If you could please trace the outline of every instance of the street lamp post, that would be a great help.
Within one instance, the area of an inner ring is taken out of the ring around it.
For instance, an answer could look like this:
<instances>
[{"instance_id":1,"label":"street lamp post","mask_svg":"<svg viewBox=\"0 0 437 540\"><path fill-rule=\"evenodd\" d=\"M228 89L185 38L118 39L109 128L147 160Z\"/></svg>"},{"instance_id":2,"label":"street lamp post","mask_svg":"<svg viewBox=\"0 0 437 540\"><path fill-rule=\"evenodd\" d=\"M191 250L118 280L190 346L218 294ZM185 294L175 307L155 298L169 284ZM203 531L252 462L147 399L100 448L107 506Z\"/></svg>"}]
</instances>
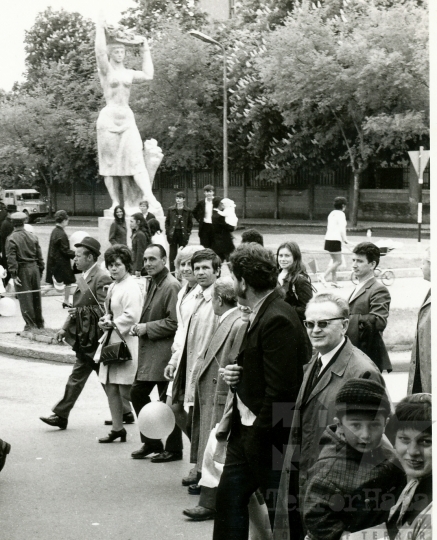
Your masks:
<instances>
[{"instance_id":1,"label":"street lamp post","mask_svg":"<svg viewBox=\"0 0 437 540\"><path fill-rule=\"evenodd\" d=\"M195 30L191 30L188 34L207 43L215 45L221 48L223 53L223 184L224 198L228 197L229 178L228 169L228 128L227 124L228 108L227 85L227 61L226 50L222 44L207 35Z\"/></svg>"}]
</instances>

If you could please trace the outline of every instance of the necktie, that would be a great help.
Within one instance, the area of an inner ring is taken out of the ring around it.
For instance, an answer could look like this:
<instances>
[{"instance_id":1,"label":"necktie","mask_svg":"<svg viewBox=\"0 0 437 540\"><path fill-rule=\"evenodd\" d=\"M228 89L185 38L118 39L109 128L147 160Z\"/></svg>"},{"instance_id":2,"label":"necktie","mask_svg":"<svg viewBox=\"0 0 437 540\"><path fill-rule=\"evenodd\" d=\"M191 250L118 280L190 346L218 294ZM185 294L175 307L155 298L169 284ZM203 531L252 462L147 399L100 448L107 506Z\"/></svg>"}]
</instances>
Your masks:
<instances>
[{"instance_id":1,"label":"necktie","mask_svg":"<svg viewBox=\"0 0 437 540\"><path fill-rule=\"evenodd\" d=\"M316 385L318 377L319 377L322 367L322 363L320 355L319 355L315 363L315 366L313 374L312 383L312 389Z\"/></svg>"}]
</instances>

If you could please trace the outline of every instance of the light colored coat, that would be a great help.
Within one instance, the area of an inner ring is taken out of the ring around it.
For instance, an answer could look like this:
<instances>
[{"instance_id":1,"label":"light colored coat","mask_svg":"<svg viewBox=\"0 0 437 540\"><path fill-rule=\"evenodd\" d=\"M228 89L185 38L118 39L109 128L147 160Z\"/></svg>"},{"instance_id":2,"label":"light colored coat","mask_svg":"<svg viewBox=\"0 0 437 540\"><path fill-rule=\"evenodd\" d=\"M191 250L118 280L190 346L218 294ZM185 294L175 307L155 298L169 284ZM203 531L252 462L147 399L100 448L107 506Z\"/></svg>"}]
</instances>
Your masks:
<instances>
[{"instance_id":1,"label":"light colored coat","mask_svg":"<svg viewBox=\"0 0 437 540\"><path fill-rule=\"evenodd\" d=\"M408 395L413 394L413 387L416 371L416 363L419 362L419 371L420 381L422 388L422 392L432 393L431 374L431 294L423 303L419 311L416 333L412 350L408 382Z\"/></svg>"},{"instance_id":2,"label":"light colored coat","mask_svg":"<svg viewBox=\"0 0 437 540\"><path fill-rule=\"evenodd\" d=\"M239 328L244 324L241 318L241 311L236 309L227 316L217 328L210 342L196 380L191 443L191 462L197 462L200 470L202 466L203 456L211 429L222 419L229 387L223 379L217 375L219 367L225 367L229 362L230 355L235 343ZM234 354L235 358L238 351Z\"/></svg>"},{"instance_id":3,"label":"light colored coat","mask_svg":"<svg viewBox=\"0 0 437 540\"><path fill-rule=\"evenodd\" d=\"M133 383L136 374L138 362L138 337L129 335L130 328L139 321L141 315L142 303L143 298L136 279L129 275L124 280L112 284L109 288L105 304L107 312L112 312L113 316L113 320L126 342L133 360L109 366L105 366L101 362L99 370L99 379L103 384L108 383L129 385ZM112 331L108 344L117 343L122 341L116 332Z\"/></svg>"},{"instance_id":4,"label":"light colored coat","mask_svg":"<svg viewBox=\"0 0 437 540\"><path fill-rule=\"evenodd\" d=\"M347 380L359 377L367 371L371 373L371 379L385 385L384 381L378 368L366 355L348 340L334 363L323 372L305 402L303 400L317 354L314 355L304 374L303 382L298 395L293 416L289 440L287 447L283 464L278 496L275 520L274 535L274 540L290 540L288 517L290 474L291 470L295 471L299 466L299 483L300 493L304 492L309 470L317 460L320 452L319 442L326 427L334 422L335 412L335 398L338 392Z\"/></svg>"}]
</instances>

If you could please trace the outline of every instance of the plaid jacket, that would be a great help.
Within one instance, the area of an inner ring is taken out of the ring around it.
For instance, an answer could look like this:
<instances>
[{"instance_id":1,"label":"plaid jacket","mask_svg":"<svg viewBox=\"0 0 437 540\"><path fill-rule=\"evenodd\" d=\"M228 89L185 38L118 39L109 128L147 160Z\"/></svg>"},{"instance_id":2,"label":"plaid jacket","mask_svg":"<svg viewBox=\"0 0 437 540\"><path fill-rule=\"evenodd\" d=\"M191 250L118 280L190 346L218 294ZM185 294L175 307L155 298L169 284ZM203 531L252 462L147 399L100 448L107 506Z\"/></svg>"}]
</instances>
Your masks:
<instances>
[{"instance_id":1,"label":"plaid jacket","mask_svg":"<svg viewBox=\"0 0 437 540\"><path fill-rule=\"evenodd\" d=\"M309 478L305 495L303 510L303 518L308 537L312 540L338 540L344 531L355 532L380 524L386 520L390 509L405 484L405 478L391 448L381 445L372 452L363 454L349 445L336 434L336 426L328 426L320 442L324 446L318 460L309 472Z\"/></svg>"}]
</instances>

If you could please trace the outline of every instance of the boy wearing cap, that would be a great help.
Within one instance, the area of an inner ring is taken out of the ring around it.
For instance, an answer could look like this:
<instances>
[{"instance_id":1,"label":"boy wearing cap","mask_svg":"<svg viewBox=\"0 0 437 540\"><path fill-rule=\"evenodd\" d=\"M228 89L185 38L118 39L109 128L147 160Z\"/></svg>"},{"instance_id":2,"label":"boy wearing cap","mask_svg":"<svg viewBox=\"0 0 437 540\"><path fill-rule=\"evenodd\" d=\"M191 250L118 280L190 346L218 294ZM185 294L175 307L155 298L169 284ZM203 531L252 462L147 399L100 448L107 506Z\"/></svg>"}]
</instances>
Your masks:
<instances>
[{"instance_id":1,"label":"boy wearing cap","mask_svg":"<svg viewBox=\"0 0 437 540\"><path fill-rule=\"evenodd\" d=\"M398 490L403 480L392 448L382 439L391 409L390 401L383 386L378 382L364 378L356 378L348 380L338 393L335 400L336 414L336 424L327 427L320 442L323 447L318 460L309 472L309 476L302 513L308 540L338 540L345 531L351 533L381 524L387 519L389 510L394 501L394 491Z\"/></svg>"},{"instance_id":2,"label":"boy wearing cap","mask_svg":"<svg viewBox=\"0 0 437 540\"><path fill-rule=\"evenodd\" d=\"M193 224L193 217L191 209L185 206L185 196L184 192L177 192L175 198L176 204L168 208L165 224L166 235L169 245L169 253L170 271L174 272L175 268L174 263L178 249L187 245L190 237Z\"/></svg>"}]
</instances>

